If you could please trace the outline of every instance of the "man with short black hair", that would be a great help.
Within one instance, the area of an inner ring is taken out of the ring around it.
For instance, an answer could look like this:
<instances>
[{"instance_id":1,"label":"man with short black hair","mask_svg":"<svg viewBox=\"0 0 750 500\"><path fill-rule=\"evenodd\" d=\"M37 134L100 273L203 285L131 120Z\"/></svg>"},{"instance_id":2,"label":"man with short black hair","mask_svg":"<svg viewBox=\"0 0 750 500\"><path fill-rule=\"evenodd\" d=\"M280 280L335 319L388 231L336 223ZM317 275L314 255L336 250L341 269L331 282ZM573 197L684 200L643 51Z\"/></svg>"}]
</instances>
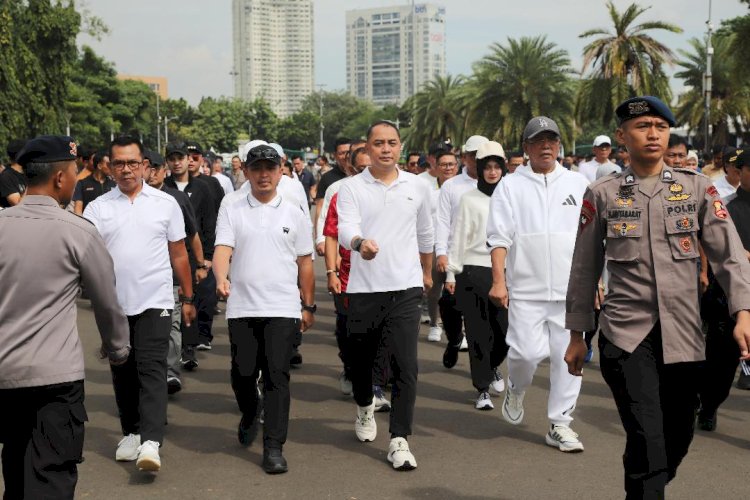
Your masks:
<instances>
[{"instance_id":1,"label":"man with short black hair","mask_svg":"<svg viewBox=\"0 0 750 500\"><path fill-rule=\"evenodd\" d=\"M84 405L84 355L76 324L76 300L81 284L87 288L102 343L101 355L113 365L125 363L129 353L127 320L117 300L113 262L101 237L90 223L61 209L70 202L76 181L76 144L70 136L41 136L31 140L13 156L25 170L28 192L19 205L0 211L0 254L4 263L0 266L0 283L14 287L13 292L0 294L0 409L0 442L2 446L2 467L6 499L32 499L73 498L77 481L77 465L83 461L84 425L88 418Z\"/></svg>"},{"instance_id":2,"label":"man with short black hair","mask_svg":"<svg viewBox=\"0 0 750 500\"><path fill-rule=\"evenodd\" d=\"M326 173L322 175L318 183L315 202L316 206L316 212L315 217L316 221L323 219L324 222L325 214L322 210L323 203L328 187L337 181L347 177L349 173L348 157L351 146L351 139L340 137L335 140L335 152L336 164ZM324 238L321 234L317 234L316 247L316 251L320 256L324 255ZM316 222L316 228L320 227L321 222Z\"/></svg>"},{"instance_id":3,"label":"man with short black hair","mask_svg":"<svg viewBox=\"0 0 750 500\"><path fill-rule=\"evenodd\" d=\"M94 166L93 174L77 182L73 197L74 205L74 212L78 215L82 215L87 205L94 200L112 189L116 186L115 182L110 178L109 153L107 150L102 150L92 155L91 161Z\"/></svg>"},{"instance_id":4,"label":"man with short black hair","mask_svg":"<svg viewBox=\"0 0 750 500\"><path fill-rule=\"evenodd\" d=\"M10 166L0 173L0 209L17 205L21 201L26 189L26 181L23 174L23 169L16 161L16 157L26 144L26 140L13 140L8 145L6 151L10 160Z\"/></svg>"},{"instance_id":5,"label":"man with short black hair","mask_svg":"<svg viewBox=\"0 0 750 500\"><path fill-rule=\"evenodd\" d=\"M223 190L225 195L234 191L232 180L224 174L224 166L223 159L217 155L212 155L209 160L211 163L212 177L218 180Z\"/></svg>"},{"instance_id":6,"label":"man with short black hair","mask_svg":"<svg viewBox=\"0 0 750 500\"><path fill-rule=\"evenodd\" d=\"M305 167L305 163L301 156L297 155L292 155L292 165L299 181L303 186L308 200L310 200L310 192L312 188L316 183L313 174Z\"/></svg>"},{"instance_id":7,"label":"man with short black hair","mask_svg":"<svg viewBox=\"0 0 750 500\"><path fill-rule=\"evenodd\" d=\"M167 401L167 357L171 324L171 311L173 307L172 270L176 273L182 292L182 319L189 325L195 317L192 277L184 243L185 233L181 210L173 197L143 183L143 145L135 138L126 136L115 139L110 146L111 165L117 187L90 203L84 212L84 217L95 224L114 260L118 300L128 318L132 350L126 364L111 368L116 400L124 438L119 442L115 457L119 461L135 461L139 470L158 471L162 465L158 450L163 441Z\"/></svg>"},{"instance_id":8,"label":"man with short black hair","mask_svg":"<svg viewBox=\"0 0 750 500\"><path fill-rule=\"evenodd\" d=\"M512 151L508 153L508 160L506 165L508 169L508 174L513 174L517 168L523 165L524 161L524 156L523 152L519 151Z\"/></svg>"},{"instance_id":9,"label":"man with short black hair","mask_svg":"<svg viewBox=\"0 0 750 500\"><path fill-rule=\"evenodd\" d=\"M664 155L664 161L670 168L685 168L685 165L688 153L688 145L686 139L676 134L670 134L667 149Z\"/></svg>"},{"instance_id":10,"label":"man with short black hair","mask_svg":"<svg viewBox=\"0 0 750 500\"><path fill-rule=\"evenodd\" d=\"M413 151L408 154L406 166L405 170L410 173L417 175L421 172L419 168L421 153L416 151Z\"/></svg>"},{"instance_id":11,"label":"man with short black hair","mask_svg":"<svg viewBox=\"0 0 750 500\"><path fill-rule=\"evenodd\" d=\"M244 174L242 170L242 162L239 156L236 155L231 158L231 167L230 178L231 178L234 190L238 190L246 180Z\"/></svg>"}]
</instances>

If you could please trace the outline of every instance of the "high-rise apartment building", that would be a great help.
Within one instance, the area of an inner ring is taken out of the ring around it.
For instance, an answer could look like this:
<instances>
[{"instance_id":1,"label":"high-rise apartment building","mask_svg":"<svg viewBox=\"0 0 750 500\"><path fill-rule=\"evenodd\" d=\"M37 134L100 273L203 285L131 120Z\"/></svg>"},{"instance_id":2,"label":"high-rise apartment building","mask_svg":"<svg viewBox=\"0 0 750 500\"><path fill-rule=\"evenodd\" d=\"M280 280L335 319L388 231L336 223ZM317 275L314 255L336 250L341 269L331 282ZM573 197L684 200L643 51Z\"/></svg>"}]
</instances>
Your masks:
<instances>
[{"instance_id":1,"label":"high-rise apartment building","mask_svg":"<svg viewBox=\"0 0 750 500\"><path fill-rule=\"evenodd\" d=\"M409 97L420 90L422 86L437 75L446 76L445 35L445 8L434 4L412 4L403 6L354 10L346 11L347 55L347 88L350 93L358 97L370 100L379 105L392 103L401 104Z\"/></svg>"},{"instance_id":2,"label":"high-rise apartment building","mask_svg":"<svg viewBox=\"0 0 750 500\"><path fill-rule=\"evenodd\" d=\"M314 86L313 19L313 0L233 0L233 16L234 78L235 96L250 101L260 96L264 97L277 115L285 117L297 111L303 98L313 92Z\"/></svg>"}]
</instances>

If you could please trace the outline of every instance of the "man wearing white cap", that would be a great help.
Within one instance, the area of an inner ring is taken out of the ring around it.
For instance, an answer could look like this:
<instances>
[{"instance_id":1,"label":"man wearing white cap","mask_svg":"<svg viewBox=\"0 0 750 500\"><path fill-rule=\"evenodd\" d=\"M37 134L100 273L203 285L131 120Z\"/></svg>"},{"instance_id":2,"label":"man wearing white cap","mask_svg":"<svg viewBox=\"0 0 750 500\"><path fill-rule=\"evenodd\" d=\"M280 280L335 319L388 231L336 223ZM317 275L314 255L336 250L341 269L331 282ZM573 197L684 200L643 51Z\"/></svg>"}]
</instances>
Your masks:
<instances>
[{"instance_id":1,"label":"man wearing white cap","mask_svg":"<svg viewBox=\"0 0 750 500\"><path fill-rule=\"evenodd\" d=\"M616 170L617 165L608 160L612 150L611 140L607 135L599 135L594 139L592 151L595 157L590 161L579 164L579 173L583 175L592 183L597 179L597 171L607 169Z\"/></svg>"},{"instance_id":2,"label":"man wearing white cap","mask_svg":"<svg viewBox=\"0 0 750 500\"><path fill-rule=\"evenodd\" d=\"M439 273L446 273L448 266L448 253L450 249L450 236L457 215L461 197L467 192L477 187L476 153L480 145L490 142L485 136L475 135L468 138L462 149L461 159L463 166L461 173L449 179L441 186L437 204L437 211L435 233L435 242L436 268ZM442 328L438 326L431 326L428 337L428 341L441 341ZM462 314L454 307L445 310L456 314L458 322L462 321ZM452 359L456 353L450 353ZM441 276L444 280L445 274Z\"/></svg>"}]
</instances>

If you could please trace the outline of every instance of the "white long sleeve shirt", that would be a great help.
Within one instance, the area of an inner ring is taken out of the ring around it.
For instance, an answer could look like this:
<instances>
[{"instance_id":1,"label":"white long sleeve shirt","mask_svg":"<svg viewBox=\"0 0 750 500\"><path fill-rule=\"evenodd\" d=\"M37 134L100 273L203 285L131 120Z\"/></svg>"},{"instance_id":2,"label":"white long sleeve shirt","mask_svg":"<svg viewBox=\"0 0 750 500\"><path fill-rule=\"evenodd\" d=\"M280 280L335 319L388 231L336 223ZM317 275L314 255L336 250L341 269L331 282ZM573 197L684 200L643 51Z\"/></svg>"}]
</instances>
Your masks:
<instances>
[{"instance_id":1,"label":"white long sleeve shirt","mask_svg":"<svg viewBox=\"0 0 750 500\"><path fill-rule=\"evenodd\" d=\"M339 190L343 182L349 179L351 177L346 177L331 184L326 190L320 213L316 214L316 244L325 243L325 237L323 233L325 224L325 221L332 198Z\"/></svg>"},{"instance_id":2,"label":"white long sleeve shirt","mask_svg":"<svg viewBox=\"0 0 750 500\"><path fill-rule=\"evenodd\" d=\"M351 269L347 293L366 293L404 290L423 286L420 253L432 253L434 244L434 232L431 215L430 186L409 172L398 171L398 176L391 184L387 185L373 177L369 168L342 184L338 192L339 242L345 249L351 249L351 241L356 236L375 241L380 249L374 259L365 261L358 252L352 252Z\"/></svg>"},{"instance_id":3,"label":"white long sleeve shirt","mask_svg":"<svg viewBox=\"0 0 750 500\"><path fill-rule=\"evenodd\" d=\"M454 222L458 213L460 202L464 194L477 187L477 180L470 177L464 168L460 174L446 181L440 188L440 193L438 198L436 219L435 226L435 250L436 256L448 255L450 249L452 238L451 238Z\"/></svg>"},{"instance_id":4,"label":"white long sleeve shirt","mask_svg":"<svg viewBox=\"0 0 750 500\"><path fill-rule=\"evenodd\" d=\"M465 193L461 198L451 232L451 243L448 253L448 269L446 282L455 282L455 275L462 273L465 265L469 265L485 267L491 267L491 257L486 244L486 230L490 207L490 197L477 189Z\"/></svg>"},{"instance_id":5,"label":"white long sleeve shirt","mask_svg":"<svg viewBox=\"0 0 750 500\"><path fill-rule=\"evenodd\" d=\"M577 173L568 171L558 163L549 175L535 174L529 166L518 167L514 175L504 177L493 193L487 225L487 245L491 251L495 248L506 248L508 252L506 263L506 280L510 299L544 301L565 300L578 226L583 195L589 183L587 178Z\"/></svg>"}]
</instances>

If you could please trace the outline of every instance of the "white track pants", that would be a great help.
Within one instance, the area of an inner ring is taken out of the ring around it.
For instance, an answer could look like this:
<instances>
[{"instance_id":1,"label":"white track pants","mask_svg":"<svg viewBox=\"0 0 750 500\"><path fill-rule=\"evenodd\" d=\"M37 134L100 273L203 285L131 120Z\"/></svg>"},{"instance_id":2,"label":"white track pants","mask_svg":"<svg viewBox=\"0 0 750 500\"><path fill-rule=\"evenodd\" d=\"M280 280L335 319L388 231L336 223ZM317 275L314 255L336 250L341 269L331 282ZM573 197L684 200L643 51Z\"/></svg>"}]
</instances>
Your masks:
<instances>
[{"instance_id":1,"label":"white track pants","mask_svg":"<svg viewBox=\"0 0 750 500\"><path fill-rule=\"evenodd\" d=\"M533 377L539 363L546 358L550 358L550 392L548 402L548 418L552 424L568 424L573 420L572 416L581 387L581 378L569 374L564 358L565 352L569 343L569 331L564 328L565 314L565 301L529 301L511 300L509 304L509 323L506 341L509 347L507 362L510 387L516 392L524 391L531 385Z\"/></svg>"}]
</instances>

